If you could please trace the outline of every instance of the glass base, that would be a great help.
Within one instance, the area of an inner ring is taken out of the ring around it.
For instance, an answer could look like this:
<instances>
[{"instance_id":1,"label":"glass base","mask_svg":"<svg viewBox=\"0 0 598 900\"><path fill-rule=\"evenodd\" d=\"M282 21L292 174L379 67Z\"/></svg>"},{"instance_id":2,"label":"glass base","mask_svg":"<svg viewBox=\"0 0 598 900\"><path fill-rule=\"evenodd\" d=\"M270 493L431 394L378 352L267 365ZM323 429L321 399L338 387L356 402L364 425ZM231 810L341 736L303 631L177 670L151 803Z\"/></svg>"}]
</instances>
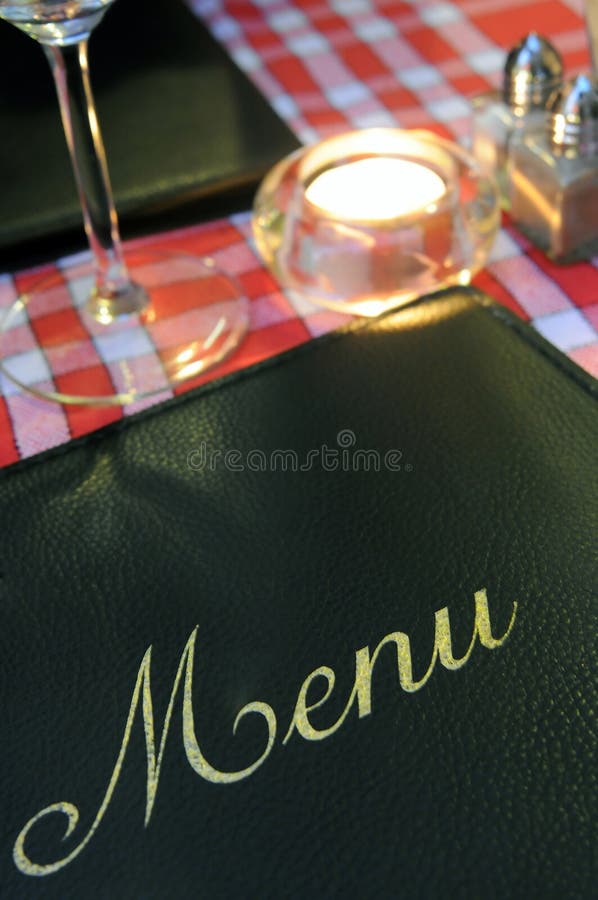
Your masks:
<instances>
[{"instance_id":1,"label":"glass base","mask_svg":"<svg viewBox=\"0 0 598 900\"><path fill-rule=\"evenodd\" d=\"M178 252L145 249L125 253L131 279L147 293L148 301L141 311L112 318L99 312L90 263L74 264L67 270L58 269L36 279L27 277L23 290L6 311L0 323L0 371L22 389L44 399L66 404L89 405L126 405L140 399L169 391L201 374L226 358L240 344L249 324L249 305L236 282L216 267L213 260Z\"/></svg>"}]
</instances>

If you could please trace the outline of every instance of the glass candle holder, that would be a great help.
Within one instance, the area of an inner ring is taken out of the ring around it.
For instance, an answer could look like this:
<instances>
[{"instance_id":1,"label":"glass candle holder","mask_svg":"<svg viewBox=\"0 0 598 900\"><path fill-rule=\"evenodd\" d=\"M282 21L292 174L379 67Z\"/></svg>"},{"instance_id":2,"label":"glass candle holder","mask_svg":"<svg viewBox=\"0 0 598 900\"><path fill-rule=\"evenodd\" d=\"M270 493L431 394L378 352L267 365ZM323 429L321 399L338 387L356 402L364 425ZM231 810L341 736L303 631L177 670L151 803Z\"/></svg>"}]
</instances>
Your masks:
<instances>
[{"instance_id":1,"label":"glass candle holder","mask_svg":"<svg viewBox=\"0 0 598 900\"><path fill-rule=\"evenodd\" d=\"M264 179L254 200L253 233L261 255L285 289L298 292L317 305L352 314L374 316L438 288L452 284L467 284L485 262L499 224L499 203L494 177L481 171L473 157L460 147L429 132L382 128L345 133L300 150L279 162Z\"/></svg>"}]
</instances>

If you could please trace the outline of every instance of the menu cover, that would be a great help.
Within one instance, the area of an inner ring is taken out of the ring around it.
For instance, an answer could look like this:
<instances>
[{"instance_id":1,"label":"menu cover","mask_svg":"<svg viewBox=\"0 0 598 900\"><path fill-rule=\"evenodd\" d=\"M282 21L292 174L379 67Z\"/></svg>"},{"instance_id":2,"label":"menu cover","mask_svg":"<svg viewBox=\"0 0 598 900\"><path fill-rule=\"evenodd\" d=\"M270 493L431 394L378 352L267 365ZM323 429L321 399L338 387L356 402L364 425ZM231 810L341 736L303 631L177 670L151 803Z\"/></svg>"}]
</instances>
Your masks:
<instances>
[{"instance_id":1,"label":"menu cover","mask_svg":"<svg viewBox=\"0 0 598 900\"><path fill-rule=\"evenodd\" d=\"M334 334L3 472L0 478L1 560L0 690L2 718L0 893L3 897L56 898L592 897L596 886L596 560L598 420L595 383L509 313L473 290L456 289L430 296L389 316Z\"/></svg>"},{"instance_id":2,"label":"menu cover","mask_svg":"<svg viewBox=\"0 0 598 900\"><path fill-rule=\"evenodd\" d=\"M181 0L116 0L90 38L89 52L90 70L122 231L125 236L182 224L249 206L258 182L273 164L298 146L297 140L264 98ZM50 69L41 46L7 22L0 22L0 170L3 176L0 197L0 264L9 265L45 254L49 258L84 243L82 220Z\"/></svg>"}]
</instances>

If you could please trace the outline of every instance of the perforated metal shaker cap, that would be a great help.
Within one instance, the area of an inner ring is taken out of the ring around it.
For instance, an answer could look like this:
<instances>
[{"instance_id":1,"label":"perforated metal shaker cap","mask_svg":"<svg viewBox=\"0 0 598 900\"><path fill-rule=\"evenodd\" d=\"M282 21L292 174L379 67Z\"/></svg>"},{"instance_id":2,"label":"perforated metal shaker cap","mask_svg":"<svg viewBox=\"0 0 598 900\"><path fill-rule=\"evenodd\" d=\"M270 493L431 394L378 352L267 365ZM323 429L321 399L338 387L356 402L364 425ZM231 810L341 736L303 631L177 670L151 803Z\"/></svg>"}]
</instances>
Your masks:
<instances>
[{"instance_id":1,"label":"perforated metal shaker cap","mask_svg":"<svg viewBox=\"0 0 598 900\"><path fill-rule=\"evenodd\" d=\"M549 136L555 151L583 156L598 156L598 82L588 75L581 74L566 82L552 94L548 102L549 117L548 122Z\"/></svg>"},{"instance_id":2,"label":"perforated metal shaker cap","mask_svg":"<svg viewBox=\"0 0 598 900\"><path fill-rule=\"evenodd\" d=\"M505 102L512 108L523 111L545 107L549 97L560 84L563 76L563 63L559 53L548 40L535 32L531 32L510 50L506 60L504 70L503 93Z\"/></svg>"}]
</instances>

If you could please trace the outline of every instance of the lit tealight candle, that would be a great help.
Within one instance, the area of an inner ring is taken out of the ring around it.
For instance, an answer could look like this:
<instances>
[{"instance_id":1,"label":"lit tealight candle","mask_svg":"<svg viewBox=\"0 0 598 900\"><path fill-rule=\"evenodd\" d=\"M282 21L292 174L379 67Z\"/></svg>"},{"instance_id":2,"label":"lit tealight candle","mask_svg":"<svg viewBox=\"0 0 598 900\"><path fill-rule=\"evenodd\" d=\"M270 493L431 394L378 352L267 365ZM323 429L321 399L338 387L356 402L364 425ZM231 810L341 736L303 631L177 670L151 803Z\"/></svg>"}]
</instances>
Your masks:
<instances>
[{"instance_id":1,"label":"lit tealight candle","mask_svg":"<svg viewBox=\"0 0 598 900\"><path fill-rule=\"evenodd\" d=\"M307 186L306 195L309 202L340 219L347 221L380 221L397 218L427 207L436 202L447 192L445 182L436 172L424 165L409 160L390 157L368 157L336 166L322 172Z\"/></svg>"}]
</instances>

